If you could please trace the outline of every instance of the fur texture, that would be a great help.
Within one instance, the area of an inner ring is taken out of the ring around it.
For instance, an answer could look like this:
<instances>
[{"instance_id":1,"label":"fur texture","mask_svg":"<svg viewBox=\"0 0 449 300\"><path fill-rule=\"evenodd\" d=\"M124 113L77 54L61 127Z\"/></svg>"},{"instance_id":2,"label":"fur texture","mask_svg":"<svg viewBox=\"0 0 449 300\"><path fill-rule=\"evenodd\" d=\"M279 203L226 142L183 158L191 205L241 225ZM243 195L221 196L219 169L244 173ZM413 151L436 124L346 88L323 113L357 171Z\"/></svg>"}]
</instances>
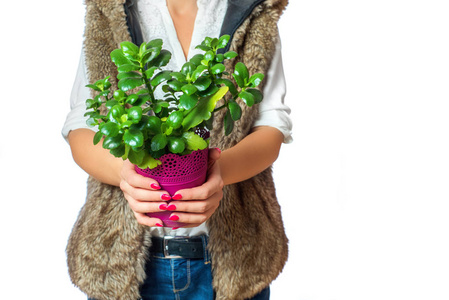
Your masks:
<instances>
[{"instance_id":1,"label":"fur texture","mask_svg":"<svg viewBox=\"0 0 449 300\"><path fill-rule=\"evenodd\" d=\"M252 297L271 283L282 270L288 256L287 241L284 231L280 209L276 198L271 167L263 172L247 181L225 187L223 200L215 213L208 221L210 239L209 248L212 257L213 283L219 300L238 300ZM79 215L69 239L67 250L69 272L73 283L90 297L101 300L106 299L140 299L139 288L145 278L145 263L151 242L147 228L138 224L119 188L107 185L90 178L88 182L88 193L86 202ZM86 61L91 82L116 73L114 65L110 62L109 53L118 46L121 41L130 40L123 7L124 0L87 0L85 43ZM287 3L287 0L267 0L258 6L236 32L231 43L231 49L239 53L238 60L242 60L248 67L250 73L268 71L278 37L277 22ZM226 149L233 146L249 134L258 111L258 105L243 108L241 121L237 122L232 134L226 137L221 129L212 131L211 146ZM222 121L223 115L217 115L214 122ZM235 59L226 66L230 69L236 63Z\"/></svg>"}]
</instances>

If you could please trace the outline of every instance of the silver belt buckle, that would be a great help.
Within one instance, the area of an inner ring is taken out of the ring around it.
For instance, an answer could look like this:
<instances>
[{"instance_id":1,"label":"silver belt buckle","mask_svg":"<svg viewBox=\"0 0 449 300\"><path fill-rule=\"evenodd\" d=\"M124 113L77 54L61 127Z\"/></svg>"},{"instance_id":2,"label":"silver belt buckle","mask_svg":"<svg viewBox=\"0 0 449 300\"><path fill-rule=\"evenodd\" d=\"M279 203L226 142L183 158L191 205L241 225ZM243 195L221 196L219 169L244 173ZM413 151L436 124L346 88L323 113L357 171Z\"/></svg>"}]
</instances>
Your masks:
<instances>
[{"instance_id":1,"label":"silver belt buckle","mask_svg":"<svg viewBox=\"0 0 449 300\"><path fill-rule=\"evenodd\" d=\"M163 250L164 258L182 258L182 256L176 255L170 255L168 251L168 242L169 240L178 239L184 239L187 237L181 236L164 236L163 241Z\"/></svg>"}]
</instances>

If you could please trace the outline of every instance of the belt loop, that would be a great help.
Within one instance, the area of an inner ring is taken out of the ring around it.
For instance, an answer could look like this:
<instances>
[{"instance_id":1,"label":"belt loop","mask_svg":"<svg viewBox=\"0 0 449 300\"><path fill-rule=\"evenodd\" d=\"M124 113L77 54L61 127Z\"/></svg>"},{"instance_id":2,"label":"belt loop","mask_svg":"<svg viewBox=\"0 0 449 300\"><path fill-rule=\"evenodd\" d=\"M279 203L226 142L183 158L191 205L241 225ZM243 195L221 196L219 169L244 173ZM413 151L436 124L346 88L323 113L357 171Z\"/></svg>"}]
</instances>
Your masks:
<instances>
[{"instance_id":1,"label":"belt loop","mask_svg":"<svg viewBox=\"0 0 449 300\"><path fill-rule=\"evenodd\" d=\"M207 248L208 242L208 236L206 235L202 235L202 241L203 245L204 257L205 264L207 264L211 263L208 250Z\"/></svg>"}]
</instances>

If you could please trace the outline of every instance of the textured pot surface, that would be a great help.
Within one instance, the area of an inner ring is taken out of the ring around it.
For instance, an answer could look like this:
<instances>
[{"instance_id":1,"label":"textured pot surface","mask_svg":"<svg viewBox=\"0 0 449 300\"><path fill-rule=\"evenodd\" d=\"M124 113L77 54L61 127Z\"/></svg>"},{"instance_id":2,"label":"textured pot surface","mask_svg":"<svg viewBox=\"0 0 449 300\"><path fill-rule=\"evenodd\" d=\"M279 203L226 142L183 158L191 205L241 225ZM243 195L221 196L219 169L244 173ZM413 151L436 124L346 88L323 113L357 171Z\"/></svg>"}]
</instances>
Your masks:
<instances>
[{"instance_id":1,"label":"textured pot surface","mask_svg":"<svg viewBox=\"0 0 449 300\"><path fill-rule=\"evenodd\" d=\"M163 163L154 169L142 169L136 166L135 168L136 172L142 175L156 180L163 190L167 191L172 197L178 191L182 189L197 187L205 182L207 173L208 149L195 151L187 155L167 154L158 159ZM161 211L163 212L149 213L149 216L161 219L166 227L181 227L182 223L172 221L168 219L172 213L171 211Z\"/></svg>"}]
</instances>

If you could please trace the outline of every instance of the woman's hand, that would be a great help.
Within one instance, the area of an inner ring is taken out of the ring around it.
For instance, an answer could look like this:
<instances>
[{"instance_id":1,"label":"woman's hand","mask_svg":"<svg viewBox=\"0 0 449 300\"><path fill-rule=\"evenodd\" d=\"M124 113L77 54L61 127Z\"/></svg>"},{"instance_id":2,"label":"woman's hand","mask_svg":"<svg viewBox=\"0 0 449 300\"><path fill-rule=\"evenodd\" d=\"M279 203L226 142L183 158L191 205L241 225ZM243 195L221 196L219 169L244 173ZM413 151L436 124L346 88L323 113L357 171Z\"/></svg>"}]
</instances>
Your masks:
<instances>
[{"instance_id":1,"label":"woman's hand","mask_svg":"<svg viewBox=\"0 0 449 300\"><path fill-rule=\"evenodd\" d=\"M171 214L170 219L185 224L181 227L196 227L208 220L218 207L223 196L223 190L224 184L221 175L220 166L218 162L221 152L218 148L209 150L209 162L207 178L205 183L201 186L189 189L178 190L173 196L170 204L175 206L174 212Z\"/></svg>"},{"instance_id":2,"label":"woman's hand","mask_svg":"<svg viewBox=\"0 0 449 300\"><path fill-rule=\"evenodd\" d=\"M121 178L120 187L124 194L124 196L127 200L131 209L132 209L139 224L145 225L150 227L157 226L162 227L163 222L157 218L152 218L146 215L146 213L165 211L167 207L166 201L171 199L170 195L166 192L162 191L157 181L143 176L137 173L134 168L134 164L126 160L123 164L121 172Z\"/></svg>"}]
</instances>

